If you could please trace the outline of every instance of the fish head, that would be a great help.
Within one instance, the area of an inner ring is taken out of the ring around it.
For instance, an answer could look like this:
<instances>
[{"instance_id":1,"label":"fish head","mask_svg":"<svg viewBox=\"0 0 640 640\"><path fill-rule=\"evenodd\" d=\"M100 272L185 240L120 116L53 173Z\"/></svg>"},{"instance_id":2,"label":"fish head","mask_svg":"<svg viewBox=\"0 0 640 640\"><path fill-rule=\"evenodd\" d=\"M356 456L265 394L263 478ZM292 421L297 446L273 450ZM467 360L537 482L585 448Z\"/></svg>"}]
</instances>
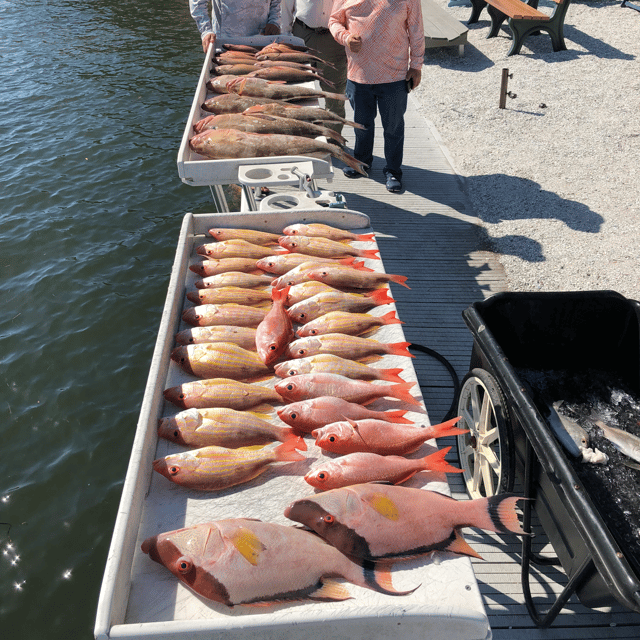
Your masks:
<instances>
[{"instance_id":1,"label":"fish head","mask_svg":"<svg viewBox=\"0 0 640 640\"><path fill-rule=\"evenodd\" d=\"M303 359L298 360L291 360L280 363L275 367L275 372L276 376L283 378L304 374L312 373L312 365L310 362Z\"/></svg>"},{"instance_id":2,"label":"fish head","mask_svg":"<svg viewBox=\"0 0 640 640\"><path fill-rule=\"evenodd\" d=\"M194 349L194 346L180 346L175 348L171 352L170 357L172 361L179 365L183 370L192 375L195 375L191 366L190 361L190 349ZM197 346L195 347L197 350Z\"/></svg>"},{"instance_id":3,"label":"fish head","mask_svg":"<svg viewBox=\"0 0 640 640\"><path fill-rule=\"evenodd\" d=\"M278 244L282 247L293 253L300 252L300 249L304 249L309 243L307 238L303 236L283 236L278 239Z\"/></svg>"},{"instance_id":4,"label":"fish head","mask_svg":"<svg viewBox=\"0 0 640 640\"><path fill-rule=\"evenodd\" d=\"M302 401L304 402L295 402L281 407L276 410L279 418L288 425L301 431L306 431L303 427L308 421L313 410L309 403Z\"/></svg>"},{"instance_id":5,"label":"fish head","mask_svg":"<svg viewBox=\"0 0 640 640\"><path fill-rule=\"evenodd\" d=\"M295 521L312 530L343 553L350 556L362 558L370 558L371 554L366 540L355 532L355 528L359 522L366 514L366 510L359 496L349 487L331 490L293 502L285 509L284 514L288 519Z\"/></svg>"},{"instance_id":6,"label":"fish head","mask_svg":"<svg viewBox=\"0 0 640 640\"><path fill-rule=\"evenodd\" d=\"M182 318L185 322L194 326L201 326L203 319L203 315L201 305L199 306L191 307L185 310L182 315Z\"/></svg>"},{"instance_id":7,"label":"fish head","mask_svg":"<svg viewBox=\"0 0 640 640\"><path fill-rule=\"evenodd\" d=\"M321 352L322 345L320 339L313 337L308 338L303 338L295 340L288 345L286 353L289 357L295 359L304 358Z\"/></svg>"},{"instance_id":8,"label":"fish head","mask_svg":"<svg viewBox=\"0 0 640 640\"><path fill-rule=\"evenodd\" d=\"M283 260L281 256L274 255L258 259L255 266L263 271L276 274L280 274L283 263Z\"/></svg>"},{"instance_id":9,"label":"fish head","mask_svg":"<svg viewBox=\"0 0 640 640\"><path fill-rule=\"evenodd\" d=\"M346 453L345 449L354 438L355 433L354 429L349 422L334 422L312 432L312 435L316 440L315 444L324 450L335 453Z\"/></svg>"},{"instance_id":10,"label":"fish head","mask_svg":"<svg viewBox=\"0 0 640 640\"><path fill-rule=\"evenodd\" d=\"M193 331L190 329L189 329L178 332L176 335L176 342L180 345L196 344L196 338Z\"/></svg>"},{"instance_id":11,"label":"fish head","mask_svg":"<svg viewBox=\"0 0 640 640\"><path fill-rule=\"evenodd\" d=\"M288 377L276 383L274 387L276 391L280 396L289 401L296 401L304 399L308 397L309 388L312 381L310 375L298 375L294 376Z\"/></svg>"},{"instance_id":12,"label":"fish head","mask_svg":"<svg viewBox=\"0 0 640 640\"><path fill-rule=\"evenodd\" d=\"M179 407L184 409L188 408L187 404L189 400L189 395L183 385L178 385L180 386L171 387L164 390L163 395L165 399L171 402L175 405Z\"/></svg>"},{"instance_id":13,"label":"fish head","mask_svg":"<svg viewBox=\"0 0 640 640\"><path fill-rule=\"evenodd\" d=\"M227 239L231 237L230 233L228 229L220 228L213 228L208 230L209 235L211 235L215 240L220 241Z\"/></svg>"},{"instance_id":14,"label":"fish head","mask_svg":"<svg viewBox=\"0 0 640 640\"><path fill-rule=\"evenodd\" d=\"M212 524L202 524L196 526L163 533L145 539L140 549L153 560L165 567L182 582L204 597L227 605L231 604L227 590L212 574L208 567L212 566L224 551L224 541L216 526Z\"/></svg>"},{"instance_id":15,"label":"fish head","mask_svg":"<svg viewBox=\"0 0 640 640\"><path fill-rule=\"evenodd\" d=\"M173 454L154 460L152 464L154 470L173 482L180 484L200 465L197 456L191 451L181 453Z\"/></svg>"},{"instance_id":16,"label":"fish head","mask_svg":"<svg viewBox=\"0 0 640 640\"><path fill-rule=\"evenodd\" d=\"M304 231L304 225L298 223L298 224L289 225L283 229L283 233L287 236L303 235Z\"/></svg>"},{"instance_id":17,"label":"fish head","mask_svg":"<svg viewBox=\"0 0 640 640\"><path fill-rule=\"evenodd\" d=\"M304 477L304 479L307 483L315 488L322 490L332 489L338 485L335 484L340 482L341 469L340 465L332 461L329 461L321 466L308 472Z\"/></svg>"},{"instance_id":18,"label":"fish head","mask_svg":"<svg viewBox=\"0 0 640 640\"><path fill-rule=\"evenodd\" d=\"M203 416L195 409L188 409L170 417L159 419L158 436L181 445L186 445L185 436L196 431L197 428L203 424Z\"/></svg>"},{"instance_id":19,"label":"fish head","mask_svg":"<svg viewBox=\"0 0 640 640\"><path fill-rule=\"evenodd\" d=\"M290 318L295 322L299 324L305 324L318 316L319 301L314 300L315 296L313 296L290 307L287 311Z\"/></svg>"}]
</instances>

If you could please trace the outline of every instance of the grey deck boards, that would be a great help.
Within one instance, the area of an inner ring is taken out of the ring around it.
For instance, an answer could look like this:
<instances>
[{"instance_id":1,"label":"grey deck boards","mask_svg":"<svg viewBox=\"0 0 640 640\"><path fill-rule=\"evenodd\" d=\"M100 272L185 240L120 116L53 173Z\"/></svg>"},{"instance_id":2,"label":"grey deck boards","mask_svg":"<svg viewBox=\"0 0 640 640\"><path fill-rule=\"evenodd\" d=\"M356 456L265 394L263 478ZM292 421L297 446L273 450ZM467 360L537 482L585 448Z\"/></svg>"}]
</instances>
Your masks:
<instances>
[{"instance_id":1,"label":"grey deck boards","mask_svg":"<svg viewBox=\"0 0 640 640\"><path fill-rule=\"evenodd\" d=\"M405 192L392 195L385 190L383 174L382 131L378 120L376 132L375 160L369 178L346 179L338 168L331 189L344 194L348 208L366 213L371 217L386 272L407 275L410 290L391 282L392 291L407 340L432 348L450 361L461 380L468 370L473 339L460 314L471 303L507 288L505 277L496 255L487 250L482 229L462 188L462 183L449 162L447 153L418 111L410 95L406 124L406 140L403 172ZM588 609L573 598L548 630L537 630L527 613L520 584L520 545L517 536L503 536L470 529L464 531L467 540L485 559L472 561L495 640L586 639L640 638L640 616L618 606L609 611ZM416 354L415 366L431 422L439 422L448 411L453 395L451 377L442 365L428 355ZM532 592L543 608L550 605L568 580L560 568L544 567L537 571L537 580L532 580ZM540 526L535 530L534 551L554 555ZM449 482L453 496L458 499L467 499L460 475L450 473ZM449 462L456 463L455 438L444 438L438 444L454 447L448 455ZM353 130L345 126L344 134L353 145Z\"/></svg>"},{"instance_id":2,"label":"grey deck boards","mask_svg":"<svg viewBox=\"0 0 640 640\"><path fill-rule=\"evenodd\" d=\"M466 45L468 29L466 25L456 20L454 16L438 5L431 0L421 0L425 41L425 48L432 48L445 46Z\"/></svg>"}]
</instances>

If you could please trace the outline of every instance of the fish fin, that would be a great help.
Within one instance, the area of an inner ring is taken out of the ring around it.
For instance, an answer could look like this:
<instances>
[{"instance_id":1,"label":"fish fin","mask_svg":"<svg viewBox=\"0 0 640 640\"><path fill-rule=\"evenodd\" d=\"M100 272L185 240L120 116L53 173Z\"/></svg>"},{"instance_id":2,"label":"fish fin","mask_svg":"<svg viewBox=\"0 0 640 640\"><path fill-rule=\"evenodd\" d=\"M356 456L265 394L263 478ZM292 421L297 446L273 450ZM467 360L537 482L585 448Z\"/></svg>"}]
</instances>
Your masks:
<instances>
[{"instance_id":1,"label":"fish fin","mask_svg":"<svg viewBox=\"0 0 640 640\"><path fill-rule=\"evenodd\" d=\"M272 288L272 295L271 293L272 301L275 302L286 301L288 295L291 287L287 286L281 289Z\"/></svg>"},{"instance_id":2,"label":"fish fin","mask_svg":"<svg viewBox=\"0 0 640 640\"><path fill-rule=\"evenodd\" d=\"M353 597L344 585L332 579L325 579L317 590L309 594L309 598L313 600L338 601L352 599Z\"/></svg>"},{"instance_id":3,"label":"fish fin","mask_svg":"<svg viewBox=\"0 0 640 640\"><path fill-rule=\"evenodd\" d=\"M406 356L414 358L416 357L408 351L408 346L412 344L409 342L399 342L397 343L392 343L387 345L389 349L389 353L392 355L397 355Z\"/></svg>"},{"instance_id":4,"label":"fish fin","mask_svg":"<svg viewBox=\"0 0 640 640\"><path fill-rule=\"evenodd\" d=\"M364 258L375 259L381 259L379 255L379 250L375 249L366 249L360 251L359 256Z\"/></svg>"},{"instance_id":5,"label":"fish fin","mask_svg":"<svg viewBox=\"0 0 640 640\"><path fill-rule=\"evenodd\" d=\"M258 564L261 552L267 548L252 531L244 527L239 527L230 537L231 542L235 548L249 563L255 566Z\"/></svg>"},{"instance_id":6,"label":"fish fin","mask_svg":"<svg viewBox=\"0 0 640 640\"><path fill-rule=\"evenodd\" d=\"M390 595L408 595L414 592L420 585L412 589L405 591L399 591L393 586L391 572L392 563L387 562L379 563L374 563L366 560L363 564L365 583L377 591Z\"/></svg>"},{"instance_id":7,"label":"fish fin","mask_svg":"<svg viewBox=\"0 0 640 640\"><path fill-rule=\"evenodd\" d=\"M404 417L407 411L405 410L392 410L384 412L385 420L392 423L401 424L414 424L412 421Z\"/></svg>"},{"instance_id":8,"label":"fish fin","mask_svg":"<svg viewBox=\"0 0 640 640\"><path fill-rule=\"evenodd\" d=\"M298 443L297 439L291 439L274 448L274 452L278 461L286 462L306 460L304 456L298 452L297 447Z\"/></svg>"},{"instance_id":9,"label":"fish fin","mask_svg":"<svg viewBox=\"0 0 640 640\"><path fill-rule=\"evenodd\" d=\"M376 305L382 305L395 302L395 301L389 294L389 290L385 286L385 288L376 290L366 295L374 301Z\"/></svg>"},{"instance_id":10,"label":"fish fin","mask_svg":"<svg viewBox=\"0 0 640 640\"><path fill-rule=\"evenodd\" d=\"M399 319L395 311L391 311L379 317L379 319L386 325L389 324L404 324L404 322Z\"/></svg>"},{"instance_id":11,"label":"fish fin","mask_svg":"<svg viewBox=\"0 0 640 640\"><path fill-rule=\"evenodd\" d=\"M379 493L374 493L364 499L373 510L388 520L397 521L400 516L398 509L394 502L389 498L383 494Z\"/></svg>"},{"instance_id":12,"label":"fish fin","mask_svg":"<svg viewBox=\"0 0 640 640\"><path fill-rule=\"evenodd\" d=\"M341 94L328 92L320 92L322 96L322 97L337 100L347 101L345 100L347 99L345 94ZM330 64L325 61L324 60L324 64ZM332 66L334 65L329 65Z\"/></svg>"},{"instance_id":13,"label":"fish fin","mask_svg":"<svg viewBox=\"0 0 640 640\"><path fill-rule=\"evenodd\" d=\"M307 445L303 437L297 435L292 432L290 436L287 438L286 442L293 440L295 441L295 449L301 451L307 451Z\"/></svg>"},{"instance_id":14,"label":"fish fin","mask_svg":"<svg viewBox=\"0 0 640 640\"><path fill-rule=\"evenodd\" d=\"M275 410L273 406L268 404L264 403L251 408L251 413L260 417L273 417Z\"/></svg>"},{"instance_id":15,"label":"fish fin","mask_svg":"<svg viewBox=\"0 0 640 640\"><path fill-rule=\"evenodd\" d=\"M392 368L388 369L381 369L380 379L385 381L401 383L405 381L399 374L403 372L403 368Z\"/></svg>"},{"instance_id":16,"label":"fish fin","mask_svg":"<svg viewBox=\"0 0 640 640\"><path fill-rule=\"evenodd\" d=\"M483 559L466 541L458 529L454 529L454 540L444 549L454 553L471 556L481 560Z\"/></svg>"},{"instance_id":17,"label":"fish fin","mask_svg":"<svg viewBox=\"0 0 640 640\"><path fill-rule=\"evenodd\" d=\"M389 278L391 281L401 285L409 289L411 289L411 287L410 287L406 284L407 276L398 275L394 274L395 275L389 275Z\"/></svg>"},{"instance_id":18,"label":"fish fin","mask_svg":"<svg viewBox=\"0 0 640 640\"><path fill-rule=\"evenodd\" d=\"M364 264L362 263L355 263L355 256L351 256L337 260L338 263L341 264L354 266L356 264Z\"/></svg>"},{"instance_id":19,"label":"fish fin","mask_svg":"<svg viewBox=\"0 0 640 640\"><path fill-rule=\"evenodd\" d=\"M409 392L410 389L415 386L416 382L402 382L404 383L399 383L392 386L389 391L390 391L389 395L405 402L416 405L420 405L420 401L411 395Z\"/></svg>"},{"instance_id":20,"label":"fish fin","mask_svg":"<svg viewBox=\"0 0 640 640\"><path fill-rule=\"evenodd\" d=\"M383 357L383 356L376 354L371 354L362 358L358 358L357 361L362 363L365 364L371 364L380 361Z\"/></svg>"},{"instance_id":21,"label":"fish fin","mask_svg":"<svg viewBox=\"0 0 640 640\"><path fill-rule=\"evenodd\" d=\"M452 448L451 446L437 451L432 454L428 455L422 459L424 466L424 470L435 471L449 473L460 473L464 470L454 467L444 460L446 455Z\"/></svg>"},{"instance_id":22,"label":"fish fin","mask_svg":"<svg viewBox=\"0 0 640 640\"><path fill-rule=\"evenodd\" d=\"M370 273L376 271L373 269L365 266L363 262L354 262L351 266L357 270Z\"/></svg>"},{"instance_id":23,"label":"fish fin","mask_svg":"<svg viewBox=\"0 0 640 640\"><path fill-rule=\"evenodd\" d=\"M356 240L359 241L372 241L375 237L375 233L371 233L367 234L362 234L356 235Z\"/></svg>"},{"instance_id":24,"label":"fish fin","mask_svg":"<svg viewBox=\"0 0 640 640\"><path fill-rule=\"evenodd\" d=\"M420 470L415 470L410 472L405 476L398 480L393 483L394 485L398 485L402 484L407 481L415 475Z\"/></svg>"},{"instance_id":25,"label":"fish fin","mask_svg":"<svg viewBox=\"0 0 640 640\"><path fill-rule=\"evenodd\" d=\"M438 438L445 437L467 433L469 429L460 429L453 426L461 419L461 415L448 421L429 427L431 434L430 438Z\"/></svg>"}]
</instances>

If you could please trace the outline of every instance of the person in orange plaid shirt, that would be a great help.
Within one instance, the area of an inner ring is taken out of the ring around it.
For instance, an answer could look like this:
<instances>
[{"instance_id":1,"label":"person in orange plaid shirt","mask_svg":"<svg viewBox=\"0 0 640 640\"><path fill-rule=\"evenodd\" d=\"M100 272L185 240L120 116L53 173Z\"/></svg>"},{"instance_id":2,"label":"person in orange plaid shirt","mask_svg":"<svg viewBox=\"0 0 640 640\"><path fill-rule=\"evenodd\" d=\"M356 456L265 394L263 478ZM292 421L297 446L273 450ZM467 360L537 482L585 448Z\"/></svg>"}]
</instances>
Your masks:
<instances>
[{"instance_id":1,"label":"person in orange plaid shirt","mask_svg":"<svg viewBox=\"0 0 640 640\"><path fill-rule=\"evenodd\" d=\"M329 28L335 40L345 46L347 57L347 82L346 93L354 112L354 120L367 128L355 130L354 157L370 166L373 162L374 122L379 109L383 127L386 187L391 192L402 191L402 165L404 141L404 116L406 109L408 92L420 84L425 44L420 0L335 0L329 22ZM347 177L355 177L360 174L347 167L344 172Z\"/></svg>"}]
</instances>

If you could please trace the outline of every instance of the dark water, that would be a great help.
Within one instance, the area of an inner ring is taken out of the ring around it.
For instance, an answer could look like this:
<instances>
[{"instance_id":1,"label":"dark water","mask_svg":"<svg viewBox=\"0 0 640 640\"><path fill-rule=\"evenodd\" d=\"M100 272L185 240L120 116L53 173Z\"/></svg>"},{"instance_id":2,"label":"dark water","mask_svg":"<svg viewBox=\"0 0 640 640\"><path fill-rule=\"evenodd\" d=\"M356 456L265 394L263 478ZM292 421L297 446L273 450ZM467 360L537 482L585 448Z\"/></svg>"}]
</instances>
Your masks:
<instances>
[{"instance_id":1,"label":"dark water","mask_svg":"<svg viewBox=\"0 0 640 640\"><path fill-rule=\"evenodd\" d=\"M0 636L21 639L92 638L97 599L183 213L213 211L209 190L182 185L177 175L176 155L203 60L199 37L184 0L95 1L90 3L52 0L34 3L0 2L0 223L1 227L0 406Z\"/></svg>"}]
</instances>

